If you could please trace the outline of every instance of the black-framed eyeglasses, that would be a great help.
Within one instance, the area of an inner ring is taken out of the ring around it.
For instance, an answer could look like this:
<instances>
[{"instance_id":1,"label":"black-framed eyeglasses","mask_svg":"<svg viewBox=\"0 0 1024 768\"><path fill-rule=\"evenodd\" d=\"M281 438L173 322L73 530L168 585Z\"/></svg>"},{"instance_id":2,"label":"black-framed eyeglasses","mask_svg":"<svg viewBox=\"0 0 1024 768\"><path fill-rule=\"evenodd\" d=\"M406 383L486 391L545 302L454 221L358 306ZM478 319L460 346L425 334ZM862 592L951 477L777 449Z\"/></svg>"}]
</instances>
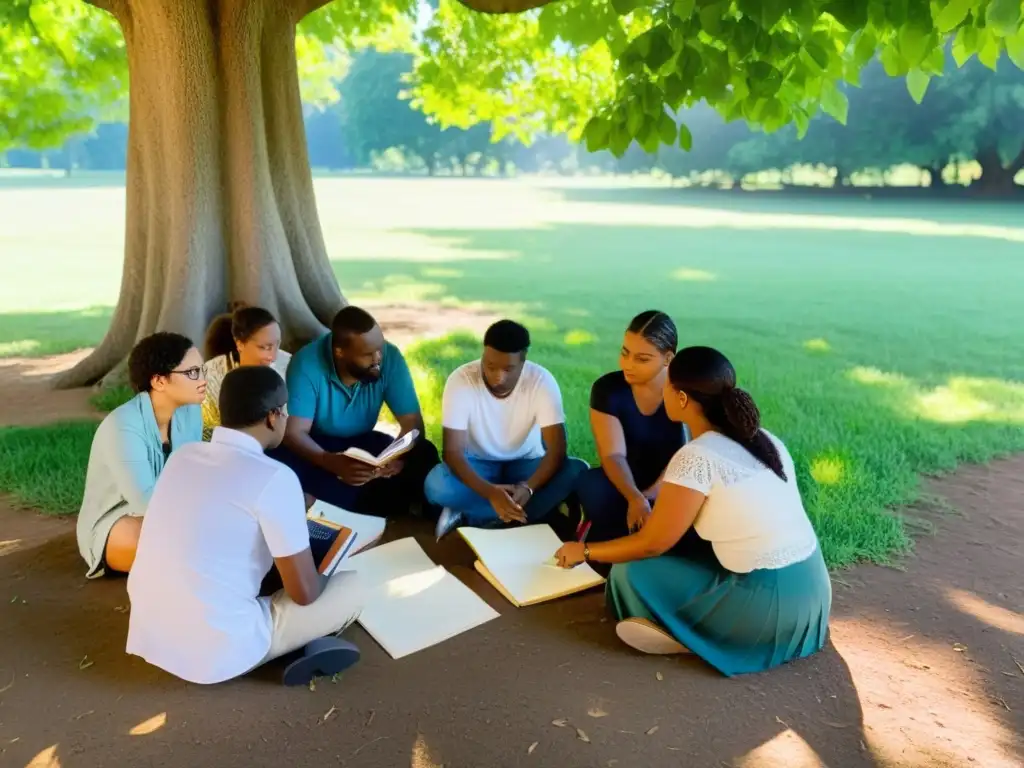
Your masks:
<instances>
[{"instance_id":1,"label":"black-framed eyeglasses","mask_svg":"<svg viewBox=\"0 0 1024 768\"><path fill-rule=\"evenodd\" d=\"M192 380L199 380L201 376L205 371L205 366L194 366L187 369L173 370L169 373L175 373L183 375Z\"/></svg>"}]
</instances>

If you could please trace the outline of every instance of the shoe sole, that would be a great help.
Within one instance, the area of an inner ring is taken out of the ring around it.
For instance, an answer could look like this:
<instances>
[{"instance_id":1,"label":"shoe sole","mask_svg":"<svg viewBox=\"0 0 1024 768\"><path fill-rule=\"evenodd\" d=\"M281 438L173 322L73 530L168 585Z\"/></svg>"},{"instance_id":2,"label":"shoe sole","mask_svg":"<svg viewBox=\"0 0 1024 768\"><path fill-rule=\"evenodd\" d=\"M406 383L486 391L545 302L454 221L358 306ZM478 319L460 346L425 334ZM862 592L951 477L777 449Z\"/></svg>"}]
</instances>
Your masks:
<instances>
[{"instance_id":1,"label":"shoe sole","mask_svg":"<svg viewBox=\"0 0 1024 768\"><path fill-rule=\"evenodd\" d=\"M284 672L283 681L285 686L307 685L315 676L330 676L341 673L359 661L361 653L357 647L346 641L337 639L330 647L300 657L287 666Z\"/></svg>"},{"instance_id":2,"label":"shoe sole","mask_svg":"<svg viewBox=\"0 0 1024 768\"><path fill-rule=\"evenodd\" d=\"M623 643L643 653L654 655L666 655L688 653L689 651L673 637L652 622L642 619L635 618L621 621L616 625L616 634Z\"/></svg>"}]
</instances>

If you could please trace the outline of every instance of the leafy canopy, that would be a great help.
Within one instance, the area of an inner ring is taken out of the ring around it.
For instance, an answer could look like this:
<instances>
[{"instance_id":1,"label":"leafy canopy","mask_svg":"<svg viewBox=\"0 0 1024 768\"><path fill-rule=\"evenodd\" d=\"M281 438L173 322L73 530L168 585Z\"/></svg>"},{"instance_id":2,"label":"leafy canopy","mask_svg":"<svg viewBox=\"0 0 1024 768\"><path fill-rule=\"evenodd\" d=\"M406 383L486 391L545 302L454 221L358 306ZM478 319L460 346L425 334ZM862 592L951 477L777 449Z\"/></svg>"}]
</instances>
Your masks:
<instances>
[{"instance_id":1,"label":"leafy canopy","mask_svg":"<svg viewBox=\"0 0 1024 768\"><path fill-rule=\"evenodd\" d=\"M693 135L673 117L681 109L705 101L728 121L741 120L770 132L793 123L801 137L819 109L844 124L850 107L843 83L858 84L861 69L878 54L888 76L904 78L909 92L919 102L945 67L944 45L950 41L957 66L974 57L993 70L1003 50L1015 65L1024 69L1024 23L1021 0L559 0L521 14L483 15L454 0L424 3L413 0L336 0L302 21L298 48L304 61L323 68L331 61L323 47L373 46L415 52L414 104L443 124L463 126L492 121L495 141L510 133L525 141L541 132L583 137L591 150L609 148L620 157L634 141L652 153L665 143L690 148ZM36 146L54 139L63 125L81 128L95 107L122 99L125 85L123 46L112 19L87 10L80 0L7 0L0 12L0 149L16 138ZM497 5L489 0L462 0L478 7Z\"/></svg>"}]
</instances>

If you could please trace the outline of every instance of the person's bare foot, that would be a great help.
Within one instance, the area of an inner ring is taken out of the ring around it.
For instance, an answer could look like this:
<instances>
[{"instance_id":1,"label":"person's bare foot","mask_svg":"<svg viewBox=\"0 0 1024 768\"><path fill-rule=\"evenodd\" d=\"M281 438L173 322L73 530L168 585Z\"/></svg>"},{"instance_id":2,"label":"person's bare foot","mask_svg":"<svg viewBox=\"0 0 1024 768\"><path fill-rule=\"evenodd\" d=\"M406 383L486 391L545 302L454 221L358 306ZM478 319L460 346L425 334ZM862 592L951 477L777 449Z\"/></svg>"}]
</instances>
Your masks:
<instances>
[{"instance_id":1,"label":"person's bare foot","mask_svg":"<svg viewBox=\"0 0 1024 768\"><path fill-rule=\"evenodd\" d=\"M619 622L616 626L616 634L624 643L637 650L644 653L662 655L689 653L690 651L662 628L649 620L642 618L630 618Z\"/></svg>"}]
</instances>

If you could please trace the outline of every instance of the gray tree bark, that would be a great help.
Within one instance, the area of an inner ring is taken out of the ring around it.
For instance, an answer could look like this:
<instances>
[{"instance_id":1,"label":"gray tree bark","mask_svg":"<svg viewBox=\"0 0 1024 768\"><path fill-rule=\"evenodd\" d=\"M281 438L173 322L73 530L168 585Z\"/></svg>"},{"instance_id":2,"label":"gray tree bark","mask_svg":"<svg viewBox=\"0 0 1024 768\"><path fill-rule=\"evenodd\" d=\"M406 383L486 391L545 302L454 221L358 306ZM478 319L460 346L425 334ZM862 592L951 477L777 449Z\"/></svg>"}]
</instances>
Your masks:
<instances>
[{"instance_id":1,"label":"gray tree bark","mask_svg":"<svg viewBox=\"0 0 1024 768\"><path fill-rule=\"evenodd\" d=\"M200 343L209 319L234 300L264 306L279 318L290 347L319 334L345 301L329 262L317 213L303 125L295 48L295 27L302 16L323 4L312 0L90 0L116 17L125 35L130 77L125 252L121 290L108 334L91 355L57 379L57 387L89 386L117 370L137 340L158 330L178 331Z\"/></svg>"}]
</instances>

